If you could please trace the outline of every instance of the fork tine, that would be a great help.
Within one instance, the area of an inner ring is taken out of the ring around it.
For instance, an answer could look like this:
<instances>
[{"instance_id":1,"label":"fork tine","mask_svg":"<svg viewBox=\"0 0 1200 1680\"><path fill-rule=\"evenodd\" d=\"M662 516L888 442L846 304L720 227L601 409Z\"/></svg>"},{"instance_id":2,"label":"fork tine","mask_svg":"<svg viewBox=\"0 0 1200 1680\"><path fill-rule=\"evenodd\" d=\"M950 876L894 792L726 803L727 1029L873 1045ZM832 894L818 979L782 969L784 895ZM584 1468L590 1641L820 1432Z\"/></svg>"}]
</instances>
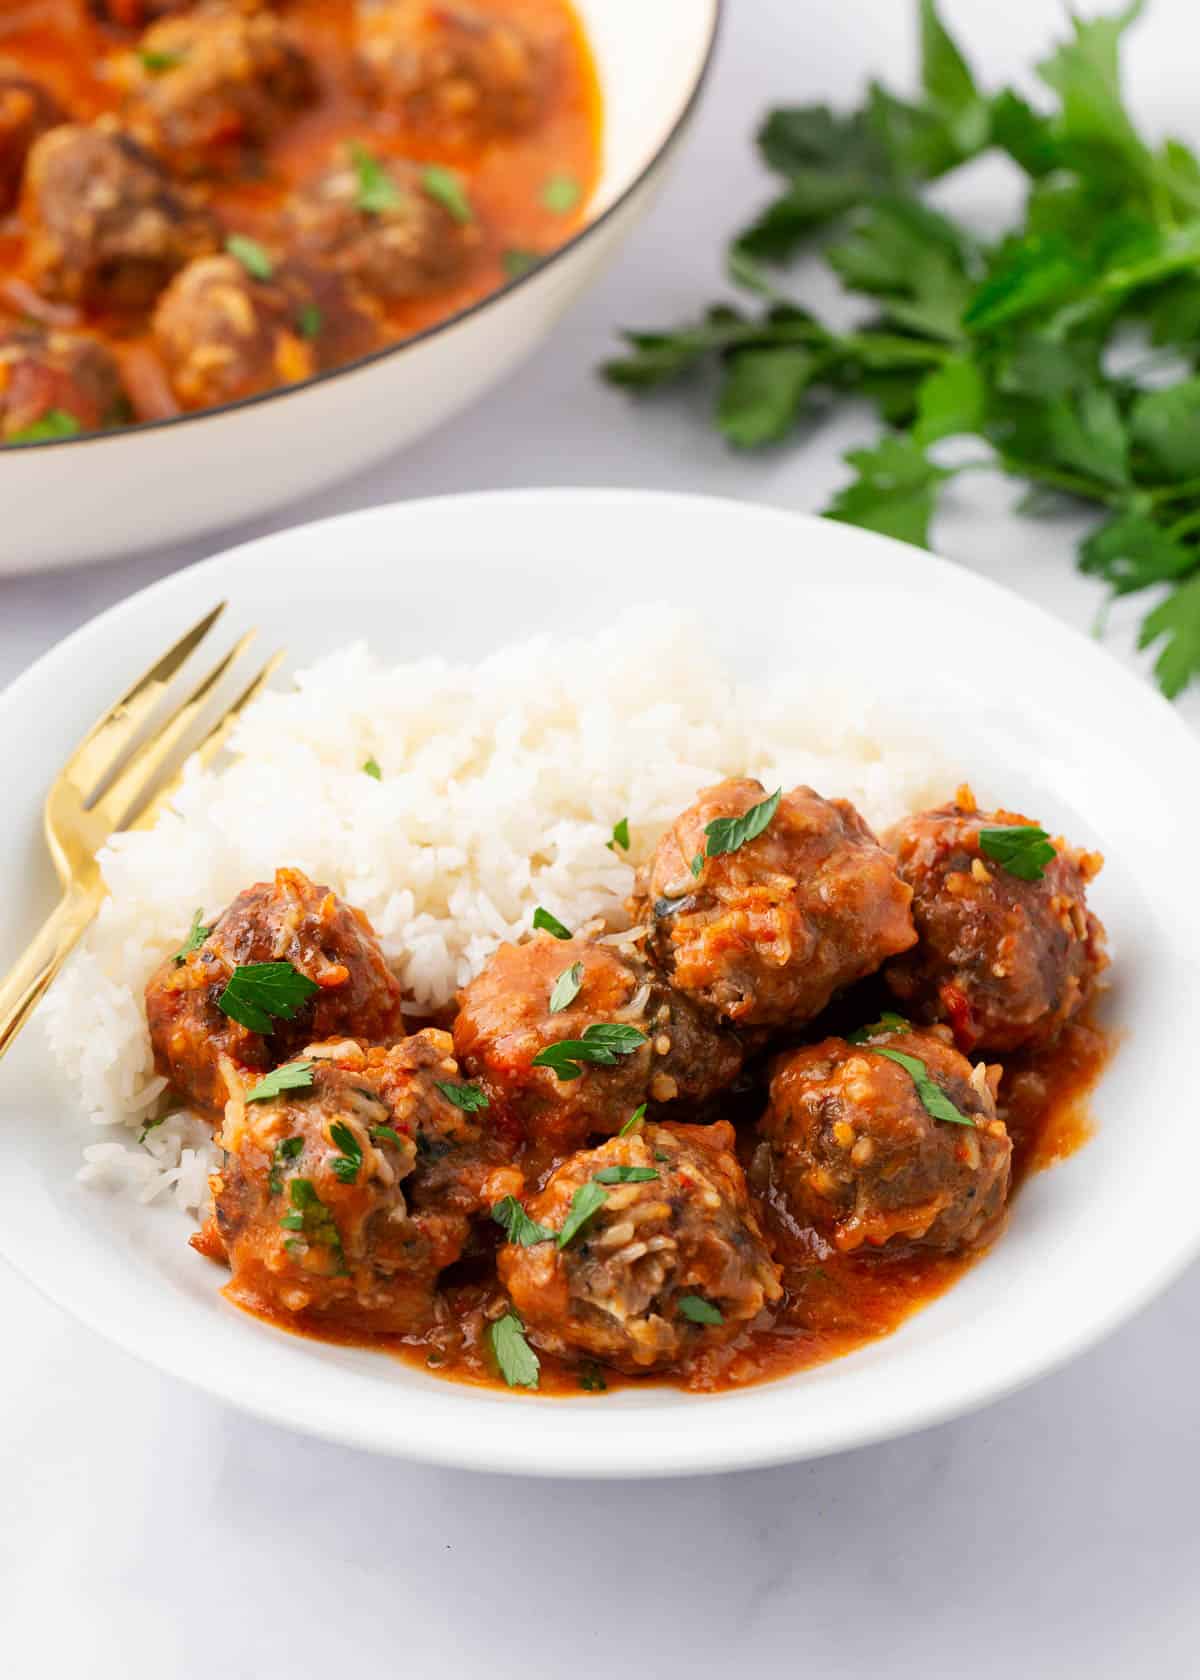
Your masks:
<instances>
[{"instance_id":1,"label":"fork tine","mask_svg":"<svg viewBox=\"0 0 1200 1680\"><path fill-rule=\"evenodd\" d=\"M218 755L242 712L259 694L286 657L282 649L270 658L251 682L213 725L185 763L196 760L206 768ZM148 829L155 823L182 780L183 766L127 827L141 830Z\"/></svg>"},{"instance_id":2,"label":"fork tine","mask_svg":"<svg viewBox=\"0 0 1200 1680\"><path fill-rule=\"evenodd\" d=\"M249 646L258 632L252 628L246 632L141 746L92 808L93 815L115 828L122 825L122 819L145 799L159 775L171 759L207 701L226 674Z\"/></svg>"},{"instance_id":3,"label":"fork tine","mask_svg":"<svg viewBox=\"0 0 1200 1680\"><path fill-rule=\"evenodd\" d=\"M60 775L72 785L84 800L88 799L155 709L173 678L210 631L225 610L227 603L222 600L152 665L88 732L64 765Z\"/></svg>"}]
</instances>

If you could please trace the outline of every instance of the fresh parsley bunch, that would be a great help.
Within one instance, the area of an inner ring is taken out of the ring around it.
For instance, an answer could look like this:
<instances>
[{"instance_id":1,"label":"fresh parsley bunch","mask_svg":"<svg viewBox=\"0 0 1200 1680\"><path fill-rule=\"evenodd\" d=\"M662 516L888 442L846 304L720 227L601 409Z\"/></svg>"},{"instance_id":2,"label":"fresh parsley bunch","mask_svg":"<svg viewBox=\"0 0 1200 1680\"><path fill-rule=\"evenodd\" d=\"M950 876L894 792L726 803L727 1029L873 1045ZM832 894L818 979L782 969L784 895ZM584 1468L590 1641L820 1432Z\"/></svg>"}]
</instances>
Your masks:
<instances>
[{"instance_id":1,"label":"fresh parsley bunch","mask_svg":"<svg viewBox=\"0 0 1200 1680\"><path fill-rule=\"evenodd\" d=\"M707 364L720 369L715 422L732 444L749 449L785 438L817 398L866 397L888 426L876 444L847 456L855 475L826 511L829 516L924 545L942 486L957 474L986 464L1034 487L1021 506L1030 513L1063 496L1105 510L1080 549L1079 565L1121 595L1163 585L1161 598L1141 623L1140 646L1158 646L1158 684L1172 697L1200 672L1200 224L1200 161L1178 140L1153 148L1141 137L1121 99L1118 45L1145 0L1107 18L1071 20L1071 34L1037 69L1054 107L1039 111L1012 90L984 93L930 0L920 0L922 97L909 103L874 82L861 109L843 115L819 105L772 110L757 136L763 159L784 184L777 198L731 244L730 277L759 297L753 311L721 305L681 330L625 333L630 352L604 369L610 381L637 392L663 386ZM1022 218L1003 238L988 241L928 206L921 189L990 149L1007 154L1028 179ZM870 316L854 331L837 333L775 290L767 274L820 239L823 256L850 292L870 301ZM979 439L979 449L955 466L935 445L966 433ZM1141 365L1120 373L1113 351L1142 338Z\"/></svg>"}]
</instances>

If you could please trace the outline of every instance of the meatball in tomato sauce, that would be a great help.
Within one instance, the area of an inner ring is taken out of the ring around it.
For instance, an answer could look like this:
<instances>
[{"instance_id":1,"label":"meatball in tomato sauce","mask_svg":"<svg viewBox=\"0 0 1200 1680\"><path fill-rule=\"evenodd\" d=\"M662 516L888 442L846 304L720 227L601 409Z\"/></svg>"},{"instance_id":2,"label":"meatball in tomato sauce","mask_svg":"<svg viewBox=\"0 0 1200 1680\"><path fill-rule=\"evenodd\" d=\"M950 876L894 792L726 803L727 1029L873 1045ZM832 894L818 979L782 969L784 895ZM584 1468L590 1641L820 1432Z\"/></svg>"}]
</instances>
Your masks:
<instances>
[{"instance_id":1,"label":"meatball in tomato sauce","mask_svg":"<svg viewBox=\"0 0 1200 1680\"><path fill-rule=\"evenodd\" d=\"M890 836L903 878L913 891L913 913L919 937L917 946L888 965L885 978L904 1009L925 1022L948 1022L960 1048L969 1053L977 1047L1000 1053L1049 1045L1087 1001L1106 962L1103 927L1087 907L1086 889L1103 864L1099 854L1076 850L1061 840L1039 841L1031 820L1007 811L980 812L968 787L960 789L956 803L906 820Z\"/></svg>"},{"instance_id":2,"label":"meatball in tomato sauce","mask_svg":"<svg viewBox=\"0 0 1200 1680\"><path fill-rule=\"evenodd\" d=\"M211 1116L219 1116L230 1093L233 1075L266 1071L296 1055L311 1041L354 1037L374 1042L387 1041L402 1029L399 985L388 967L368 919L323 886L314 885L300 870L283 868L271 883L259 883L242 892L208 930L199 925L180 952L163 963L147 985L146 1010L157 1069L190 1105ZM267 963L295 971L290 979L283 973L283 1004L274 1003L279 993L258 991L263 977L242 974L231 998L224 995L236 972ZM251 1008L237 1001L237 992L250 985ZM266 1010L267 1025L256 1027L245 1022Z\"/></svg>"},{"instance_id":3,"label":"meatball in tomato sauce","mask_svg":"<svg viewBox=\"0 0 1200 1680\"><path fill-rule=\"evenodd\" d=\"M498 1270L533 1344L550 1353L589 1356L633 1375L687 1363L738 1335L782 1295L779 1271L763 1239L734 1150L735 1134L726 1122L708 1126L652 1125L568 1158L525 1205L525 1214L547 1234L527 1246L511 1241L499 1252ZM563 1242L558 1239L579 1216L582 1196L593 1210Z\"/></svg>"},{"instance_id":4,"label":"meatball in tomato sauce","mask_svg":"<svg viewBox=\"0 0 1200 1680\"><path fill-rule=\"evenodd\" d=\"M156 159L125 133L105 124L60 126L43 135L32 147L26 172L23 203L30 230L29 262L33 283L46 297L111 312L132 312L149 306L174 273L193 258L218 247L218 226L209 212L170 179Z\"/></svg>"},{"instance_id":5,"label":"meatball in tomato sauce","mask_svg":"<svg viewBox=\"0 0 1200 1680\"><path fill-rule=\"evenodd\" d=\"M176 398L184 408L202 408L242 398L298 381L369 349L374 342L374 325L348 295L338 276L309 265L277 262L255 245L248 253L254 272L239 258L229 254L210 255L191 264L178 275L160 299L153 320L154 338Z\"/></svg>"},{"instance_id":6,"label":"meatball in tomato sauce","mask_svg":"<svg viewBox=\"0 0 1200 1680\"><path fill-rule=\"evenodd\" d=\"M119 423L129 416L129 404L114 355L96 339L57 329L22 328L0 333L0 441L30 441L97 429Z\"/></svg>"},{"instance_id":7,"label":"meatball in tomato sauce","mask_svg":"<svg viewBox=\"0 0 1200 1680\"><path fill-rule=\"evenodd\" d=\"M938 1035L912 1031L899 1019L868 1030L862 1044L835 1038L782 1055L775 1066L750 1177L770 1210L773 1226L785 1241L828 1243L841 1252L907 1244L951 1253L984 1244L1000 1231L1009 1186L1011 1145L995 1106L1000 1069L972 1065Z\"/></svg>"},{"instance_id":8,"label":"meatball in tomato sauce","mask_svg":"<svg viewBox=\"0 0 1200 1680\"><path fill-rule=\"evenodd\" d=\"M360 145L351 145L340 159L291 198L285 213L285 230L299 250L332 267L350 284L382 302L397 302L444 288L460 278L482 243L477 223L459 218L425 189L426 171L404 160L376 160Z\"/></svg>"},{"instance_id":9,"label":"meatball in tomato sauce","mask_svg":"<svg viewBox=\"0 0 1200 1680\"><path fill-rule=\"evenodd\" d=\"M46 131L66 121L66 114L55 97L37 81L22 72L16 67L0 59L0 215L7 214L16 204L28 154L35 140Z\"/></svg>"},{"instance_id":10,"label":"meatball in tomato sauce","mask_svg":"<svg viewBox=\"0 0 1200 1680\"><path fill-rule=\"evenodd\" d=\"M436 1034L423 1067L421 1050L389 1081L389 1055L348 1044L312 1045L305 1058L275 1072L278 1095L260 1097L262 1082L239 1083L231 1092L217 1140L224 1156L212 1179L213 1227L200 1243L208 1252L223 1252L233 1273L228 1293L242 1304L345 1330L409 1333L427 1326L433 1316L435 1288L440 1271L460 1257L469 1232L467 1214L447 1197L443 1205L413 1206L412 1189L422 1150L434 1146L442 1117L453 1132L453 1107L440 1096L432 1074L455 1075L448 1036Z\"/></svg>"},{"instance_id":11,"label":"meatball in tomato sauce","mask_svg":"<svg viewBox=\"0 0 1200 1680\"><path fill-rule=\"evenodd\" d=\"M740 778L705 789L662 837L649 863L638 873L632 910L651 927L650 949L673 985L721 1019L746 1028L796 1026L816 1016L839 990L876 971L888 958L911 947L916 938L909 909L911 890L899 877L895 864L849 801L825 799L806 786L782 794L772 814L765 788L756 780ZM731 825L746 825L757 810L752 834L741 840Z\"/></svg>"},{"instance_id":12,"label":"meatball in tomato sauce","mask_svg":"<svg viewBox=\"0 0 1200 1680\"><path fill-rule=\"evenodd\" d=\"M126 66L126 117L132 130L177 172L193 175L229 173L243 167L247 157L316 97L317 85L313 66L277 16L268 11L249 13L235 6L209 6L162 21L147 31Z\"/></svg>"},{"instance_id":13,"label":"meatball in tomato sauce","mask_svg":"<svg viewBox=\"0 0 1200 1680\"><path fill-rule=\"evenodd\" d=\"M378 102L395 112L413 131L441 144L464 146L523 132L536 122L542 106L546 73L541 49L518 23L475 7L432 0L361 0L359 11L359 57L365 81Z\"/></svg>"},{"instance_id":14,"label":"meatball in tomato sauce","mask_svg":"<svg viewBox=\"0 0 1200 1680\"><path fill-rule=\"evenodd\" d=\"M669 989L631 950L581 937L564 941L538 933L525 944L502 946L462 993L454 1031L456 1051L465 1068L484 1085L502 1117L513 1121L523 1140L546 1158L577 1147L589 1135L618 1132L641 1104L702 1103L732 1083L741 1068L742 1052L735 1039L706 1018L690 1001Z\"/></svg>"}]
</instances>

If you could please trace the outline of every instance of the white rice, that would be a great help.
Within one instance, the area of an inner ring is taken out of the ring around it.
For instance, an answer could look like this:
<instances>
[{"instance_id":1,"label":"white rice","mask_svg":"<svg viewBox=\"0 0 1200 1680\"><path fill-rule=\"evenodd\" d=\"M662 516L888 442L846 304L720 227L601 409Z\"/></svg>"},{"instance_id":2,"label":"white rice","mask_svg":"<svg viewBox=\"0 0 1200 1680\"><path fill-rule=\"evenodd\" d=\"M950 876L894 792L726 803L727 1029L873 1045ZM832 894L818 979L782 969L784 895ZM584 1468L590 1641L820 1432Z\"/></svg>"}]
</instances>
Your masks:
<instances>
[{"instance_id":1,"label":"white rice","mask_svg":"<svg viewBox=\"0 0 1200 1680\"><path fill-rule=\"evenodd\" d=\"M849 693L814 692L800 677L767 685L737 683L692 621L661 612L630 617L591 637L568 641L535 638L471 667L434 659L388 668L360 644L333 653L297 676L293 691L268 693L245 715L231 743L232 762L217 772L190 769L169 811L151 832L120 835L100 860L110 893L90 934L42 1009L52 1052L78 1088L81 1105L106 1138L85 1148L81 1179L129 1189L144 1200L167 1194L191 1211L204 1200L209 1128L178 1112L137 1137L164 1106L164 1082L155 1074L141 998L149 973L180 942L198 906L211 919L246 885L295 865L367 912L409 997L420 1007L445 1004L501 941L525 934L538 903L573 927L625 897L635 865L699 788L734 774L756 775L769 788L809 783L828 796L849 797L876 828L948 796L955 779L930 741L882 705ZM613 825L628 816L632 843L628 858L607 849ZM379 782L362 772L371 757L383 770Z\"/></svg>"}]
</instances>

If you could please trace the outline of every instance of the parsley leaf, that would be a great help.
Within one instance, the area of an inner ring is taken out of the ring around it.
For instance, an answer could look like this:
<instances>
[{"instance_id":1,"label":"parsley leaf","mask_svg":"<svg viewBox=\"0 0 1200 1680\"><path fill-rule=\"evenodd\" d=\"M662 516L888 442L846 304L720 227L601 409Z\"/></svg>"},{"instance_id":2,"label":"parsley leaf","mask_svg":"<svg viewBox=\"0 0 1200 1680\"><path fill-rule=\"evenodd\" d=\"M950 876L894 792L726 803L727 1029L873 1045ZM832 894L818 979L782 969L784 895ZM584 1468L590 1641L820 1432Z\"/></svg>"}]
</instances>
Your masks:
<instances>
[{"instance_id":1,"label":"parsley leaf","mask_svg":"<svg viewBox=\"0 0 1200 1680\"><path fill-rule=\"evenodd\" d=\"M249 1030L261 1034L271 1034L276 1019L291 1021L320 988L287 961L248 964L236 967L218 1000L218 1006L225 1014Z\"/></svg>"},{"instance_id":2,"label":"parsley leaf","mask_svg":"<svg viewBox=\"0 0 1200 1680\"><path fill-rule=\"evenodd\" d=\"M534 929L547 931L559 940L568 940L573 937L570 931L563 923L542 907L538 906L533 913L532 924Z\"/></svg>"},{"instance_id":3,"label":"parsley leaf","mask_svg":"<svg viewBox=\"0 0 1200 1680\"><path fill-rule=\"evenodd\" d=\"M384 1123L370 1127L371 1140L377 1144L387 1142L403 1149L406 1145L406 1139L394 1128Z\"/></svg>"},{"instance_id":4,"label":"parsley leaf","mask_svg":"<svg viewBox=\"0 0 1200 1680\"><path fill-rule=\"evenodd\" d=\"M311 1088L314 1082L313 1069L314 1063L310 1060L298 1060L283 1065L270 1072L247 1093L245 1101L252 1102L271 1100L287 1091Z\"/></svg>"},{"instance_id":5,"label":"parsley leaf","mask_svg":"<svg viewBox=\"0 0 1200 1680\"><path fill-rule=\"evenodd\" d=\"M335 1121L330 1128L330 1139L339 1151L332 1161L332 1170L340 1182L349 1184L356 1181L363 1159L362 1147L355 1133L342 1121Z\"/></svg>"},{"instance_id":6,"label":"parsley leaf","mask_svg":"<svg viewBox=\"0 0 1200 1680\"><path fill-rule=\"evenodd\" d=\"M541 260L540 255L534 251L518 248L509 248L502 253L501 260L504 271L508 278L513 279L521 278L537 267Z\"/></svg>"},{"instance_id":7,"label":"parsley leaf","mask_svg":"<svg viewBox=\"0 0 1200 1680\"><path fill-rule=\"evenodd\" d=\"M581 988L585 965L580 961L575 963L560 974L550 994L549 1007L550 1013L558 1013L566 1009L577 997Z\"/></svg>"},{"instance_id":8,"label":"parsley leaf","mask_svg":"<svg viewBox=\"0 0 1200 1680\"><path fill-rule=\"evenodd\" d=\"M80 421L72 414L60 408L51 408L30 424L11 433L1 440L7 444L16 445L38 443L77 436L83 430Z\"/></svg>"},{"instance_id":9,"label":"parsley leaf","mask_svg":"<svg viewBox=\"0 0 1200 1680\"><path fill-rule=\"evenodd\" d=\"M735 852L758 837L765 831L778 809L782 792L781 788L737 817L715 819L707 824L705 829L706 841L705 856L710 858Z\"/></svg>"},{"instance_id":10,"label":"parsley leaf","mask_svg":"<svg viewBox=\"0 0 1200 1680\"><path fill-rule=\"evenodd\" d=\"M1045 867L1057 854L1044 829L1033 825L1000 827L981 830L978 837L981 851L1012 875L1022 880L1030 882L1041 880L1045 872Z\"/></svg>"},{"instance_id":11,"label":"parsley leaf","mask_svg":"<svg viewBox=\"0 0 1200 1680\"><path fill-rule=\"evenodd\" d=\"M422 171L421 182L425 194L448 211L453 220L461 224L471 223L474 219L474 212L462 181L456 173L442 165L429 165Z\"/></svg>"},{"instance_id":12,"label":"parsley leaf","mask_svg":"<svg viewBox=\"0 0 1200 1680\"><path fill-rule=\"evenodd\" d=\"M363 764L361 768L364 774L378 781L382 781L382 771L380 765L373 757L369 757Z\"/></svg>"},{"instance_id":13,"label":"parsley leaf","mask_svg":"<svg viewBox=\"0 0 1200 1680\"><path fill-rule=\"evenodd\" d=\"M606 1190L592 1178L575 1191L566 1217L557 1237L557 1245L560 1250L568 1246L604 1205L608 1199Z\"/></svg>"},{"instance_id":14,"label":"parsley leaf","mask_svg":"<svg viewBox=\"0 0 1200 1680\"><path fill-rule=\"evenodd\" d=\"M910 1024L908 1020L896 1013L885 1011L876 1022L866 1025L847 1034L847 1042L856 1045L866 1044L872 1038L890 1033L906 1032L910 1030Z\"/></svg>"},{"instance_id":15,"label":"parsley leaf","mask_svg":"<svg viewBox=\"0 0 1200 1680\"><path fill-rule=\"evenodd\" d=\"M532 1246L545 1241L554 1241L558 1237L556 1232L539 1224L528 1215L520 1202L511 1194L496 1202L491 1210L491 1217L505 1232L508 1242L521 1246Z\"/></svg>"},{"instance_id":16,"label":"parsley leaf","mask_svg":"<svg viewBox=\"0 0 1200 1680\"><path fill-rule=\"evenodd\" d=\"M178 67L185 62L186 56L183 52L141 48L137 50L137 55L143 68L151 74L157 75Z\"/></svg>"},{"instance_id":17,"label":"parsley leaf","mask_svg":"<svg viewBox=\"0 0 1200 1680\"><path fill-rule=\"evenodd\" d=\"M630 1165L617 1164L603 1168L594 1175L594 1181L604 1185L613 1184L646 1182L658 1179L660 1175L655 1169Z\"/></svg>"},{"instance_id":18,"label":"parsley leaf","mask_svg":"<svg viewBox=\"0 0 1200 1680\"><path fill-rule=\"evenodd\" d=\"M310 1179L295 1176L290 1180L288 1188L291 1210L279 1220L281 1227L289 1231L302 1231L309 1241L328 1248L334 1253L340 1266L342 1259L342 1246L338 1227L331 1213L319 1197Z\"/></svg>"},{"instance_id":19,"label":"parsley leaf","mask_svg":"<svg viewBox=\"0 0 1200 1680\"><path fill-rule=\"evenodd\" d=\"M203 910L198 908L194 913L190 928L183 944L174 954L173 960L176 966L182 966L186 958L205 943L213 930L211 926L204 925L202 920Z\"/></svg>"},{"instance_id":20,"label":"parsley leaf","mask_svg":"<svg viewBox=\"0 0 1200 1680\"><path fill-rule=\"evenodd\" d=\"M1139 647L1144 649L1161 640L1164 644L1156 660L1155 671L1162 691L1169 698L1175 698L1200 671L1200 574L1195 574L1176 589L1144 619L1138 642Z\"/></svg>"},{"instance_id":21,"label":"parsley leaf","mask_svg":"<svg viewBox=\"0 0 1200 1680\"><path fill-rule=\"evenodd\" d=\"M606 844L607 848L615 852L618 847L623 850L628 851L630 847L630 838L628 818L624 816L614 825L611 838Z\"/></svg>"},{"instance_id":22,"label":"parsley leaf","mask_svg":"<svg viewBox=\"0 0 1200 1680\"><path fill-rule=\"evenodd\" d=\"M617 1135L623 1137L631 1134L641 1129L644 1126L647 1104L643 1102L634 1111L621 1127Z\"/></svg>"},{"instance_id":23,"label":"parsley leaf","mask_svg":"<svg viewBox=\"0 0 1200 1680\"><path fill-rule=\"evenodd\" d=\"M435 1082L436 1087L446 1100L464 1112L471 1113L482 1111L490 1106L488 1096L482 1087L474 1083Z\"/></svg>"},{"instance_id":24,"label":"parsley leaf","mask_svg":"<svg viewBox=\"0 0 1200 1680\"><path fill-rule=\"evenodd\" d=\"M678 1298L676 1304L679 1314L693 1323L704 1326L724 1324L723 1314L715 1305L699 1295L689 1294Z\"/></svg>"},{"instance_id":25,"label":"parsley leaf","mask_svg":"<svg viewBox=\"0 0 1200 1680\"><path fill-rule=\"evenodd\" d=\"M274 273L274 262L268 252L258 241L240 234L231 234L226 238L225 250L236 259L253 279L264 282L271 280Z\"/></svg>"},{"instance_id":26,"label":"parsley leaf","mask_svg":"<svg viewBox=\"0 0 1200 1680\"><path fill-rule=\"evenodd\" d=\"M508 1386L536 1389L539 1381L540 1361L526 1339L523 1323L515 1311L511 1310L490 1325L488 1335L492 1351L501 1375Z\"/></svg>"},{"instance_id":27,"label":"parsley leaf","mask_svg":"<svg viewBox=\"0 0 1200 1680\"><path fill-rule=\"evenodd\" d=\"M873 1053L893 1061L907 1072L915 1085L919 1100L931 1118L974 1128L975 1120L961 1113L931 1076L926 1065L920 1058L883 1046L871 1044L866 1047Z\"/></svg>"},{"instance_id":28,"label":"parsley leaf","mask_svg":"<svg viewBox=\"0 0 1200 1680\"><path fill-rule=\"evenodd\" d=\"M585 1392L606 1392L608 1386L601 1369L596 1363L590 1363L580 1368L578 1375L578 1387Z\"/></svg>"},{"instance_id":29,"label":"parsley leaf","mask_svg":"<svg viewBox=\"0 0 1200 1680\"><path fill-rule=\"evenodd\" d=\"M323 329L324 321L323 312L315 303L309 302L303 306L297 318L297 329L302 337L311 342L319 337Z\"/></svg>"},{"instance_id":30,"label":"parsley leaf","mask_svg":"<svg viewBox=\"0 0 1200 1680\"><path fill-rule=\"evenodd\" d=\"M542 188L541 201L544 207L555 214L567 214L576 207L582 196L582 187L574 176L564 173L558 173L549 177Z\"/></svg>"},{"instance_id":31,"label":"parsley leaf","mask_svg":"<svg viewBox=\"0 0 1200 1680\"><path fill-rule=\"evenodd\" d=\"M271 1194L279 1194L282 1189L282 1180L283 1169L287 1162L297 1159L303 1153L304 1143L303 1136L295 1135L280 1140L276 1143L272 1154L270 1171L268 1181L268 1188Z\"/></svg>"},{"instance_id":32,"label":"parsley leaf","mask_svg":"<svg viewBox=\"0 0 1200 1680\"><path fill-rule=\"evenodd\" d=\"M350 143L349 154L356 176L355 207L366 214L377 214L397 208L401 204L403 196L397 184L383 163L358 141Z\"/></svg>"},{"instance_id":33,"label":"parsley leaf","mask_svg":"<svg viewBox=\"0 0 1200 1680\"><path fill-rule=\"evenodd\" d=\"M583 1070L581 1064L588 1063L604 1066L615 1066L618 1056L626 1056L634 1053L647 1042L646 1035L631 1026L615 1023L592 1023L580 1039L564 1039L547 1046L532 1058L532 1066L552 1068L561 1082L579 1078Z\"/></svg>"}]
</instances>

